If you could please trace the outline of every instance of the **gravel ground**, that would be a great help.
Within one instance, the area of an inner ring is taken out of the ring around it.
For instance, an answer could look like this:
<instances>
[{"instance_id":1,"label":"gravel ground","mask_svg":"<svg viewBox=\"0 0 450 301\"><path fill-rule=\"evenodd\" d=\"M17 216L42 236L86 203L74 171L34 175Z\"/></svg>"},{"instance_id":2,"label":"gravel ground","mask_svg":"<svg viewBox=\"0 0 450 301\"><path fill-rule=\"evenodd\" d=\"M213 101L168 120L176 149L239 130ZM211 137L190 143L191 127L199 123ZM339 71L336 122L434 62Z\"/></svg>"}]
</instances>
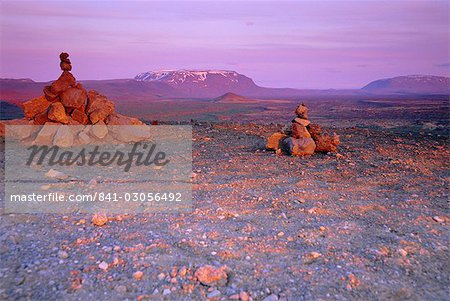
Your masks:
<instances>
[{"instance_id":1,"label":"gravel ground","mask_svg":"<svg viewBox=\"0 0 450 301\"><path fill-rule=\"evenodd\" d=\"M92 215L2 214L0 218L0 299L9 300L240 300L447 300L449 295L448 214L449 141L432 133L408 132L397 133L378 127L337 128L342 142L339 154L320 154L304 158L278 156L264 150L265 138L280 125L219 123L194 125L194 207L192 213L179 214L123 215L108 216L108 222L103 226L95 226L91 221ZM207 285L200 283L193 273L206 264L223 268L227 276L226 283Z\"/></svg>"}]
</instances>

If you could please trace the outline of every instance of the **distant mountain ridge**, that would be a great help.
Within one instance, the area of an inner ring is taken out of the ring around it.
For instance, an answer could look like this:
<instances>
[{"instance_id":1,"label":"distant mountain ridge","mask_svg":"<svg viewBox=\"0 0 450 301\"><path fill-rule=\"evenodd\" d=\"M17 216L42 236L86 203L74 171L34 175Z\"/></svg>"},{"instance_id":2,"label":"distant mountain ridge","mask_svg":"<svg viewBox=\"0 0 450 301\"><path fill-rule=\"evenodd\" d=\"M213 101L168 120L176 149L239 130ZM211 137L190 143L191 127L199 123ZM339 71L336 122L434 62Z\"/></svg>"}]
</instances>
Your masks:
<instances>
[{"instance_id":1,"label":"distant mountain ridge","mask_svg":"<svg viewBox=\"0 0 450 301\"><path fill-rule=\"evenodd\" d=\"M152 82L162 82L167 84L176 89L184 91L197 97L216 97L225 93L230 92L241 94L248 94L257 93L263 88L256 85L252 79L246 76L230 70L162 70L158 71L151 71L138 74L134 79L139 81Z\"/></svg>"},{"instance_id":2,"label":"distant mountain ridge","mask_svg":"<svg viewBox=\"0 0 450 301\"><path fill-rule=\"evenodd\" d=\"M314 89L270 88L258 86L252 79L235 71L223 70L164 70L140 73L133 79L92 80L80 81L87 90L94 89L114 100L122 102L135 101L148 101L161 99L198 98L216 100L221 97L226 101L239 102L237 97L232 94L251 99L286 99L340 97L377 97L381 95L385 96L432 95L450 95L450 78L439 76L420 75L395 77L373 81L361 89L328 89L324 90ZM30 79L0 79L0 100L5 100L10 102L19 103L42 94L42 89L50 82L35 82Z\"/></svg>"},{"instance_id":3,"label":"distant mountain ridge","mask_svg":"<svg viewBox=\"0 0 450 301\"><path fill-rule=\"evenodd\" d=\"M450 78L448 77L428 75L410 75L406 76L401 76L377 80L370 83L362 88L362 90L377 93L382 93L384 94L389 93L412 94L449 94L450 86Z\"/></svg>"}]
</instances>

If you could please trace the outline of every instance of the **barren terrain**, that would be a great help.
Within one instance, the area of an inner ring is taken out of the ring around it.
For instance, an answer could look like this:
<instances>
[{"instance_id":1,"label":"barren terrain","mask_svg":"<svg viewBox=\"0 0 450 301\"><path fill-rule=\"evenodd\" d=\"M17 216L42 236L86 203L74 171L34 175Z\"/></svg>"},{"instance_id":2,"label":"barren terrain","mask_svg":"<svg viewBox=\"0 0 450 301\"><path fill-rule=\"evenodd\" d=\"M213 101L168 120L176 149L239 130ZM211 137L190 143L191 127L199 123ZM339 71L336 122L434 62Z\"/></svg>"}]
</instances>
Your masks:
<instances>
[{"instance_id":1,"label":"barren terrain","mask_svg":"<svg viewBox=\"0 0 450 301\"><path fill-rule=\"evenodd\" d=\"M162 101L131 107L118 103L119 111L151 121L155 119L169 122L194 120L194 176L194 207L191 214L111 215L106 225L99 227L92 224L90 215L65 216L36 214L32 215L2 214L0 218L0 299L11 300L227 300L233 299L274 300L448 300L449 275L448 230L448 182L449 178L448 99L309 100L310 119L338 133L342 139L339 154L319 154L303 158L280 156L264 150L265 138L292 118L296 102L272 102L252 104L221 104L187 100L168 106ZM207 286L195 280L194 271L206 264L226 267L228 278L226 284ZM100 269L102 262L109 264L107 269ZM142 272L142 278L135 275L138 270Z\"/></svg>"}]
</instances>

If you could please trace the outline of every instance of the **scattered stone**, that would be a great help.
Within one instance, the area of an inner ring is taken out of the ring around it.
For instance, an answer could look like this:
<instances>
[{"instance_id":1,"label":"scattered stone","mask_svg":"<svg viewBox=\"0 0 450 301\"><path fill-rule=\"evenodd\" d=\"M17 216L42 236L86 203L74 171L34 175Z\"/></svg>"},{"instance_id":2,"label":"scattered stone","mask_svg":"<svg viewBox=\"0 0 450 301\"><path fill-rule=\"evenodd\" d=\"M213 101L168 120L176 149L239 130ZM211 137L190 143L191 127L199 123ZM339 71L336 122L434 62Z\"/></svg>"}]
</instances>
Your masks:
<instances>
[{"instance_id":1,"label":"scattered stone","mask_svg":"<svg viewBox=\"0 0 450 301\"><path fill-rule=\"evenodd\" d=\"M278 301L278 296L274 294L272 294L268 296L261 301Z\"/></svg>"},{"instance_id":2,"label":"scattered stone","mask_svg":"<svg viewBox=\"0 0 450 301\"><path fill-rule=\"evenodd\" d=\"M314 262L323 255L317 252L310 252L304 256L304 263L309 264Z\"/></svg>"},{"instance_id":3,"label":"scattered stone","mask_svg":"<svg viewBox=\"0 0 450 301\"><path fill-rule=\"evenodd\" d=\"M136 280L138 280L138 281L142 279L144 274L143 273L142 271L137 271L133 274L133 278Z\"/></svg>"},{"instance_id":4,"label":"scattered stone","mask_svg":"<svg viewBox=\"0 0 450 301\"><path fill-rule=\"evenodd\" d=\"M207 297L208 298L213 298L217 297L221 295L221 292L218 290L214 290L208 294Z\"/></svg>"},{"instance_id":5,"label":"scattered stone","mask_svg":"<svg viewBox=\"0 0 450 301\"><path fill-rule=\"evenodd\" d=\"M244 301L248 301L249 300L249 296L247 292L243 291L241 292L240 292L239 296L240 300Z\"/></svg>"},{"instance_id":6,"label":"scattered stone","mask_svg":"<svg viewBox=\"0 0 450 301\"><path fill-rule=\"evenodd\" d=\"M104 261L102 261L98 266L101 270L105 271L107 270L109 266L108 263L107 263Z\"/></svg>"},{"instance_id":7,"label":"scattered stone","mask_svg":"<svg viewBox=\"0 0 450 301\"><path fill-rule=\"evenodd\" d=\"M68 258L69 256L67 252L63 250L59 250L57 254L59 258L64 259Z\"/></svg>"},{"instance_id":8,"label":"scattered stone","mask_svg":"<svg viewBox=\"0 0 450 301\"><path fill-rule=\"evenodd\" d=\"M227 273L225 272L227 268L225 266L218 268L214 267L210 265L204 265L196 270L195 275L199 282L205 285L210 286L223 286L227 283L228 277Z\"/></svg>"},{"instance_id":9,"label":"scattered stone","mask_svg":"<svg viewBox=\"0 0 450 301\"><path fill-rule=\"evenodd\" d=\"M444 219L439 216L435 216L434 215L433 220L439 223L444 223L445 221L445 219Z\"/></svg>"},{"instance_id":10,"label":"scattered stone","mask_svg":"<svg viewBox=\"0 0 450 301\"><path fill-rule=\"evenodd\" d=\"M46 177L51 178L62 180L69 178L68 177L68 176L62 172L57 171L53 169L50 169L45 175Z\"/></svg>"},{"instance_id":11,"label":"scattered stone","mask_svg":"<svg viewBox=\"0 0 450 301\"><path fill-rule=\"evenodd\" d=\"M102 226L106 224L108 220L106 214L94 214L92 218L92 223L97 226Z\"/></svg>"},{"instance_id":12,"label":"scattered stone","mask_svg":"<svg viewBox=\"0 0 450 301\"><path fill-rule=\"evenodd\" d=\"M164 289L162 295L165 296L171 294L171 293L170 289L166 289L168 288Z\"/></svg>"},{"instance_id":13,"label":"scattered stone","mask_svg":"<svg viewBox=\"0 0 450 301\"><path fill-rule=\"evenodd\" d=\"M115 286L114 290L119 293L126 293L127 291L127 287L124 285L119 285Z\"/></svg>"},{"instance_id":14,"label":"scattered stone","mask_svg":"<svg viewBox=\"0 0 450 301\"><path fill-rule=\"evenodd\" d=\"M163 273L159 273L161 274L158 274L157 278L158 276L158 280L163 281L161 280L165 279L165 274Z\"/></svg>"}]
</instances>

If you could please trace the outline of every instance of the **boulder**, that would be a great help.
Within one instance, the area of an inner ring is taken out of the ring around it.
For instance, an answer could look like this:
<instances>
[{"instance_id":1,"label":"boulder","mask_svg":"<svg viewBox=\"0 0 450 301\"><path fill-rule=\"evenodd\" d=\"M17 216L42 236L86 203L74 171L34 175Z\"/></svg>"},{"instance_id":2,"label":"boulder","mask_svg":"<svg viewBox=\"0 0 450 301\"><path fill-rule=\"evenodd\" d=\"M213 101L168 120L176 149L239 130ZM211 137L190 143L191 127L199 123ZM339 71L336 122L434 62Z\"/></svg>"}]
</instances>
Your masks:
<instances>
[{"instance_id":1,"label":"boulder","mask_svg":"<svg viewBox=\"0 0 450 301\"><path fill-rule=\"evenodd\" d=\"M310 122L309 120L297 117L297 118L294 119L293 122L297 123L306 127L307 126L311 123Z\"/></svg>"},{"instance_id":2,"label":"boulder","mask_svg":"<svg viewBox=\"0 0 450 301\"><path fill-rule=\"evenodd\" d=\"M76 80L74 76L68 71L63 71L60 77L55 81L51 84L51 91L53 94L60 95L62 92L75 85Z\"/></svg>"},{"instance_id":3,"label":"boulder","mask_svg":"<svg viewBox=\"0 0 450 301\"><path fill-rule=\"evenodd\" d=\"M214 267L210 265L204 265L196 270L194 274L198 281L204 285L211 286L223 286L227 284L228 278L226 271L227 268L225 266L218 268Z\"/></svg>"},{"instance_id":4,"label":"boulder","mask_svg":"<svg viewBox=\"0 0 450 301\"><path fill-rule=\"evenodd\" d=\"M266 149L271 150L275 150L275 151L280 148L280 144L281 140L288 136L280 132L279 134L278 132L273 134L267 139Z\"/></svg>"},{"instance_id":5,"label":"boulder","mask_svg":"<svg viewBox=\"0 0 450 301\"><path fill-rule=\"evenodd\" d=\"M50 105L48 112L48 118L53 121L65 124L69 123L68 122L68 117L66 114L65 109L62 103L60 102L55 102Z\"/></svg>"},{"instance_id":6,"label":"boulder","mask_svg":"<svg viewBox=\"0 0 450 301\"><path fill-rule=\"evenodd\" d=\"M109 100L106 96L100 94L96 91L92 90L88 92L88 98L87 109L86 111L92 124L95 124L100 121L103 121L110 115L115 112L115 106L113 102Z\"/></svg>"},{"instance_id":7,"label":"boulder","mask_svg":"<svg viewBox=\"0 0 450 301\"><path fill-rule=\"evenodd\" d=\"M93 136L97 138L102 139L108 134L108 129L106 125L103 121L100 121L98 122L90 128L90 132Z\"/></svg>"},{"instance_id":8,"label":"boulder","mask_svg":"<svg viewBox=\"0 0 450 301\"><path fill-rule=\"evenodd\" d=\"M302 104L298 106L297 107L295 111L296 116L303 119L308 119L308 108L303 104Z\"/></svg>"},{"instance_id":9,"label":"boulder","mask_svg":"<svg viewBox=\"0 0 450 301\"><path fill-rule=\"evenodd\" d=\"M311 155L314 153L316 146L314 140L311 138L299 138L297 139L292 137L288 137L288 138L282 140L282 147L283 151L294 156L300 156Z\"/></svg>"},{"instance_id":10,"label":"boulder","mask_svg":"<svg viewBox=\"0 0 450 301\"><path fill-rule=\"evenodd\" d=\"M45 111L41 113L36 115L33 120L33 124L36 125L42 125L46 123L47 122L51 121L48 117L48 113L49 112Z\"/></svg>"},{"instance_id":11,"label":"boulder","mask_svg":"<svg viewBox=\"0 0 450 301\"><path fill-rule=\"evenodd\" d=\"M340 141L339 136L335 133L330 134L328 133L324 133L319 125L315 124L311 124L308 128L310 132L312 137L316 144L316 152L337 152Z\"/></svg>"},{"instance_id":12,"label":"boulder","mask_svg":"<svg viewBox=\"0 0 450 301\"><path fill-rule=\"evenodd\" d=\"M125 143L142 141L150 138L150 128L146 125L140 125L142 126L134 125L124 125L120 126L112 126L108 128L112 133L115 139Z\"/></svg>"},{"instance_id":13,"label":"boulder","mask_svg":"<svg viewBox=\"0 0 450 301\"><path fill-rule=\"evenodd\" d=\"M136 118L130 117L115 113L110 115L106 118L106 124L109 125L144 125L144 123L138 119Z\"/></svg>"},{"instance_id":14,"label":"boulder","mask_svg":"<svg viewBox=\"0 0 450 301\"><path fill-rule=\"evenodd\" d=\"M34 145L51 145L55 134L58 129L57 123L50 122L46 122L42 127L38 133L34 141L33 142Z\"/></svg>"},{"instance_id":15,"label":"boulder","mask_svg":"<svg viewBox=\"0 0 450 301\"><path fill-rule=\"evenodd\" d=\"M58 126L58 128L54 136L53 140L53 144L58 146L61 147L69 147L73 145L74 138L72 133L68 125L60 125L62 126Z\"/></svg>"},{"instance_id":16,"label":"boulder","mask_svg":"<svg viewBox=\"0 0 450 301\"><path fill-rule=\"evenodd\" d=\"M52 86L45 86L43 90L45 98L49 101L51 102L58 101L59 99L58 95L52 92L51 87Z\"/></svg>"},{"instance_id":17,"label":"boulder","mask_svg":"<svg viewBox=\"0 0 450 301\"><path fill-rule=\"evenodd\" d=\"M292 125L292 137L295 138L311 138L311 136L306 127L302 125L295 122L293 122Z\"/></svg>"},{"instance_id":18,"label":"boulder","mask_svg":"<svg viewBox=\"0 0 450 301\"><path fill-rule=\"evenodd\" d=\"M2 120L0 122L0 136L5 136L5 134L11 137L20 139L24 139L29 137L33 134L37 127L33 127L29 125L33 125L33 121L28 120L24 118L24 119ZM13 127L8 127L7 133L5 133L7 125L15 126Z\"/></svg>"},{"instance_id":19,"label":"boulder","mask_svg":"<svg viewBox=\"0 0 450 301\"><path fill-rule=\"evenodd\" d=\"M81 124L87 124L89 120L88 119L87 115L82 111L78 109L74 109L71 114L72 119L80 123Z\"/></svg>"},{"instance_id":20,"label":"boulder","mask_svg":"<svg viewBox=\"0 0 450 301\"><path fill-rule=\"evenodd\" d=\"M71 71L72 67L71 64L63 61L60 64L60 66L61 70L66 71Z\"/></svg>"},{"instance_id":21,"label":"boulder","mask_svg":"<svg viewBox=\"0 0 450 301\"><path fill-rule=\"evenodd\" d=\"M90 137L83 131L78 134L78 139L81 144L88 144L90 141Z\"/></svg>"},{"instance_id":22,"label":"boulder","mask_svg":"<svg viewBox=\"0 0 450 301\"><path fill-rule=\"evenodd\" d=\"M44 97L46 96L42 96L35 98L25 102L21 105L24 111L25 118L32 119L37 115L47 110L51 103Z\"/></svg>"},{"instance_id":23,"label":"boulder","mask_svg":"<svg viewBox=\"0 0 450 301\"><path fill-rule=\"evenodd\" d=\"M87 94L86 90L82 89L74 88L69 88L65 90L64 90L61 95L61 101L64 106L64 107L69 108L79 109L83 111L86 104Z\"/></svg>"}]
</instances>

